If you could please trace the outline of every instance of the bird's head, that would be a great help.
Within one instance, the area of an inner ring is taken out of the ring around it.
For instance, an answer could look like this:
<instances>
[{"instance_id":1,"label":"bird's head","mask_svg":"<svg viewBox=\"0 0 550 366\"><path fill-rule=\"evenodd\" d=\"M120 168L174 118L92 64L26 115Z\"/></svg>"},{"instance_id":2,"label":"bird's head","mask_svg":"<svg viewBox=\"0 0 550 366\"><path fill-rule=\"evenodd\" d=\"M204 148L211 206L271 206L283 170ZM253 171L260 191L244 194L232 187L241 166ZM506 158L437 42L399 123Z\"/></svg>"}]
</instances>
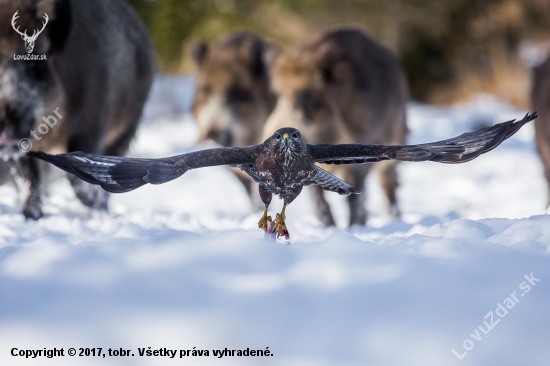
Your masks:
<instances>
[{"instance_id":1,"label":"bird's head","mask_svg":"<svg viewBox=\"0 0 550 366\"><path fill-rule=\"evenodd\" d=\"M282 128L278 130L271 136L270 141L270 146L277 151L283 152L287 155L299 155L306 151L307 149L306 145L302 138L300 131L294 128Z\"/></svg>"}]
</instances>

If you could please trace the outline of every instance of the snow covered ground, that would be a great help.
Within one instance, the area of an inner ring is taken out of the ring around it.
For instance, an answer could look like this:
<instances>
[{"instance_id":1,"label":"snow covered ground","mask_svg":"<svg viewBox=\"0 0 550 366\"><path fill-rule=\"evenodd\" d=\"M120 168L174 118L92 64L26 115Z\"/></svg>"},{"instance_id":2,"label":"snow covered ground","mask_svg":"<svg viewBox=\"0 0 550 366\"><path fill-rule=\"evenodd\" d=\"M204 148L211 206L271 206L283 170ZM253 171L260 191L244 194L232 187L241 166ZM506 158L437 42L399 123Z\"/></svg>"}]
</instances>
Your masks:
<instances>
[{"instance_id":1,"label":"snow covered ground","mask_svg":"<svg viewBox=\"0 0 550 366\"><path fill-rule=\"evenodd\" d=\"M242 186L226 168L212 168L193 171L163 186L146 186L133 192L112 196L110 214L90 213L77 202L66 180L60 179L51 188L45 204L46 217L38 222L27 221L19 213L21 203L14 186L0 186L0 365L368 365L548 365L550 361L550 215L545 213L546 189L533 141L532 123L495 150L468 164L404 163L399 166L401 185L399 193L403 219L390 221L384 214L384 203L374 174L368 180L369 227L346 229L347 216L345 200L335 194L329 195L340 228L323 229L313 215L311 199L306 191L286 210L292 244L268 241L256 227L260 212L253 209ZM198 133L190 117L175 116L189 107L189 79L160 79L131 152L133 156L165 156L192 150ZM409 108L410 143L419 143L450 137L479 126L522 117L524 113L486 96L478 96L468 104L444 108L413 104ZM28 359L11 356L12 349L33 350L64 348L65 357ZM215 357L212 350L269 349L273 357ZM68 348L102 348L107 357L69 357ZM138 349L177 349L176 358L139 356ZM178 351L194 349L209 350L209 356L185 356L180 360ZM134 356L108 357L107 349L130 349ZM188 96L174 106L169 99L170 91ZM270 212L279 211L283 203L274 199Z\"/></svg>"}]
</instances>

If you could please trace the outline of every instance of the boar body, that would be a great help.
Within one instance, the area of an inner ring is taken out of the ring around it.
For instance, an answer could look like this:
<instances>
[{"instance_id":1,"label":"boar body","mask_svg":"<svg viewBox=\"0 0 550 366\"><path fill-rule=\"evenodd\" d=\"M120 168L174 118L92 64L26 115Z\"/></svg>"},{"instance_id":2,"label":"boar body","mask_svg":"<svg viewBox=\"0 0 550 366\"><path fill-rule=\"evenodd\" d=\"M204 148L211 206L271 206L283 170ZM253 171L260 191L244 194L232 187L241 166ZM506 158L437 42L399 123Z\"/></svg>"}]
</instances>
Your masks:
<instances>
[{"instance_id":1,"label":"boar body","mask_svg":"<svg viewBox=\"0 0 550 366\"><path fill-rule=\"evenodd\" d=\"M155 64L154 50L146 29L129 5L121 0L0 0L0 147L0 154L12 164L17 164L20 174L29 182L30 191L23 208L26 217L38 219L41 215L41 169L34 160L30 160L17 149L17 141L25 137L33 143L32 149L53 152L81 151L111 155L124 155L134 134L154 76ZM86 206L107 209L107 198L102 191L79 180L71 179L76 195ZM48 20L43 31L36 39L33 54L47 56L46 60L25 61L13 58L29 53L22 38L12 26L12 21L20 31L29 34L43 26L46 13ZM55 110L60 116L46 134L37 133L38 128L49 115L56 117ZM32 130L39 140L31 135Z\"/></svg>"},{"instance_id":2,"label":"boar body","mask_svg":"<svg viewBox=\"0 0 550 366\"><path fill-rule=\"evenodd\" d=\"M362 143L377 144L404 144L407 136L406 117L406 103L408 99L408 91L404 73L396 56L361 30L353 28L339 28L327 32L323 36L309 44L272 55L270 65L272 85L278 96L277 103L264 128L263 138L268 137L279 128L287 126L299 129L307 143L320 144ZM396 196L397 178L395 162L384 162L378 166L382 185L392 214L398 215ZM360 191L365 192L365 178L370 169L370 164L346 167L335 167L330 171L343 175L344 180ZM350 209L350 225L364 225L368 219L363 197L354 195L348 197ZM334 221L323 191L318 187L312 187L320 220L326 225L334 225Z\"/></svg>"},{"instance_id":3,"label":"boar body","mask_svg":"<svg viewBox=\"0 0 550 366\"><path fill-rule=\"evenodd\" d=\"M263 126L275 104L275 97L270 88L267 68L265 64L264 57L270 45L257 36L249 32L238 32L227 37L210 49L205 43L201 42L195 45L192 52L192 56L198 67L198 77L195 97L193 107L193 112L199 128L199 142L210 139L223 146L247 146L259 143ZM250 185L253 181L239 170L235 170L239 178L243 183L249 193L253 193Z\"/></svg>"},{"instance_id":4,"label":"boar body","mask_svg":"<svg viewBox=\"0 0 550 366\"><path fill-rule=\"evenodd\" d=\"M535 132L537 149L544 166L544 172L548 187L546 204L550 207L550 56L545 62L537 67L533 71L533 85L531 94L532 108L538 112L539 116L535 121Z\"/></svg>"}]
</instances>

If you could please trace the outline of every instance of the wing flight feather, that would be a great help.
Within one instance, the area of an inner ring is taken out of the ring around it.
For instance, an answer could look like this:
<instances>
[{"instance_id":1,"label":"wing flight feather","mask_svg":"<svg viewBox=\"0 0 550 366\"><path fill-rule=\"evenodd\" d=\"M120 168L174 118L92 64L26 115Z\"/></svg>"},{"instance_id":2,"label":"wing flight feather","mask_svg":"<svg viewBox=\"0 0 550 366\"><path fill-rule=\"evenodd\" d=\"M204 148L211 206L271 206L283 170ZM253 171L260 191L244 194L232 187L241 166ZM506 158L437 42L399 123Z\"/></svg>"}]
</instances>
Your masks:
<instances>
[{"instance_id":1,"label":"wing flight feather","mask_svg":"<svg viewBox=\"0 0 550 366\"><path fill-rule=\"evenodd\" d=\"M29 152L28 155L51 163L62 169L79 177L89 183L99 185L109 192L118 193L130 191L146 184L162 184L179 177L189 170L208 166L248 164L253 163L259 153L260 144L242 148L228 147L205 150L164 158L150 159L107 156L77 152L65 154L52 155L41 152Z\"/></svg>"},{"instance_id":2,"label":"wing flight feather","mask_svg":"<svg viewBox=\"0 0 550 366\"><path fill-rule=\"evenodd\" d=\"M534 113L529 113L520 121L513 120L502 123L473 132L465 133L457 137L437 142L415 145L398 145L394 146L386 145L352 144L322 145L314 145L308 144L308 150L315 161L319 163L340 165L341 164L361 164L393 159L404 161L431 161L454 164L467 162L493 149L517 132L523 125L535 119L538 114Z\"/></svg>"}]
</instances>

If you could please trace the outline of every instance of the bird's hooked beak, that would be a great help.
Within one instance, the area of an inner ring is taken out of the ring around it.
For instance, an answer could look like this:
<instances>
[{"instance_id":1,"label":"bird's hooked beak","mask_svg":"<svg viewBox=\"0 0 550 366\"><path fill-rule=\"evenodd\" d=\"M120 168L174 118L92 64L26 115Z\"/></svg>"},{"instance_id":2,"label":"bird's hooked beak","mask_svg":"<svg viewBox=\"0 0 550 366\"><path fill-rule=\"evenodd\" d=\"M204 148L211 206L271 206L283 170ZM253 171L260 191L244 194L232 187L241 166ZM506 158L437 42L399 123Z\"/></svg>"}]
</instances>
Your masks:
<instances>
[{"instance_id":1,"label":"bird's hooked beak","mask_svg":"<svg viewBox=\"0 0 550 366\"><path fill-rule=\"evenodd\" d=\"M282 137L282 141L286 150L288 150L290 142L289 138L289 134L287 133L285 133Z\"/></svg>"}]
</instances>

